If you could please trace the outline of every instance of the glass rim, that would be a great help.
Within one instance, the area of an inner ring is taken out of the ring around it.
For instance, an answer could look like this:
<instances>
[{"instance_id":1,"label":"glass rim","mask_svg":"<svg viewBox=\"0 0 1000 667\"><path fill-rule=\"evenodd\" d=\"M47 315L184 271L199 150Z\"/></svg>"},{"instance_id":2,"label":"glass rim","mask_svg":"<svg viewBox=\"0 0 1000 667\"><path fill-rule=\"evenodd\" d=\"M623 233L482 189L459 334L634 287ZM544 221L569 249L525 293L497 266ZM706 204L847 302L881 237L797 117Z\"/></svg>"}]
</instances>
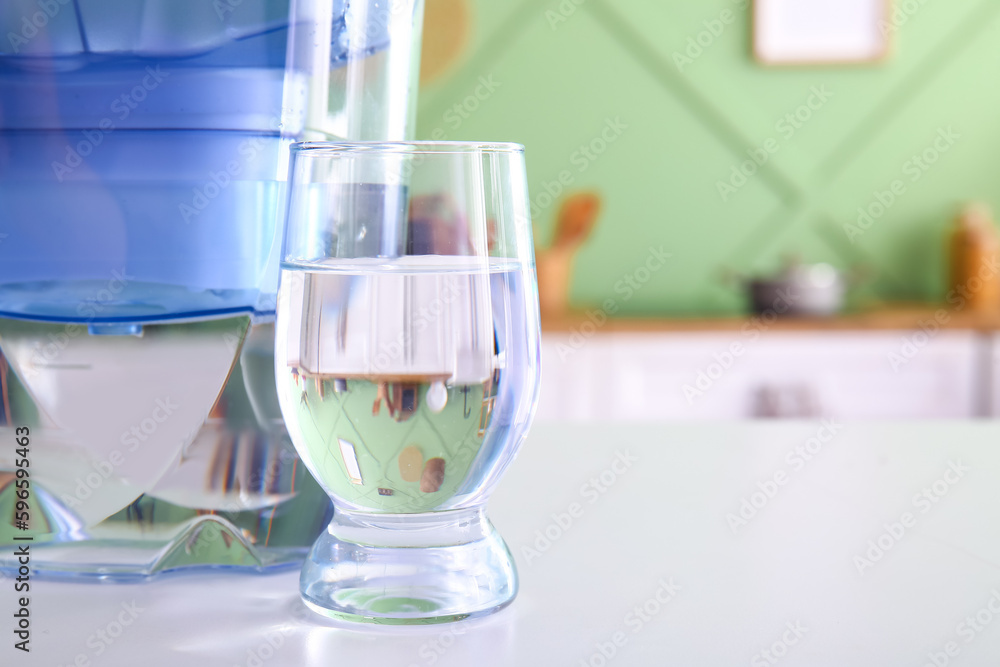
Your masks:
<instances>
[{"instance_id":1,"label":"glass rim","mask_svg":"<svg viewBox=\"0 0 1000 667\"><path fill-rule=\"evenodd\" d=\"M337 141L305 141L293 143L290 148L293 153L307 155L317 155L331 157L352 156L368 154L387 155L395 154L410 155L436 155L490 153L507 154L524 154L524 145L512 142L439 141L381 141L359 142Z\"/></svg>"}]
</instances>

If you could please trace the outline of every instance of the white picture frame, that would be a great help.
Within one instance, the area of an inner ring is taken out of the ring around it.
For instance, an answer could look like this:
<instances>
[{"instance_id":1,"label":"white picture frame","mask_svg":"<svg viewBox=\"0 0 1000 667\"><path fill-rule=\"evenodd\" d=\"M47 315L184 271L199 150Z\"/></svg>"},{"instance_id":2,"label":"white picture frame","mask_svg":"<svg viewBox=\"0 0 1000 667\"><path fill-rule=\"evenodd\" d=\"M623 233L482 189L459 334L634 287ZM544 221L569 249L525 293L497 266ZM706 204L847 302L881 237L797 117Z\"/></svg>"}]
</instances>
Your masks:
<instances>
[{"instance_id":1,"label":"white picture frame","mask_svg":"<svg viewBox=\"0 0 1000 667\"><path fill-rule=\"evenodd\" d=\"M758 62L767 65L860 64L878 62L888 57L891 46L891 22L892 0L754 0L753 19L753 43L754 55Z\"/></svg>"}]
</instances>

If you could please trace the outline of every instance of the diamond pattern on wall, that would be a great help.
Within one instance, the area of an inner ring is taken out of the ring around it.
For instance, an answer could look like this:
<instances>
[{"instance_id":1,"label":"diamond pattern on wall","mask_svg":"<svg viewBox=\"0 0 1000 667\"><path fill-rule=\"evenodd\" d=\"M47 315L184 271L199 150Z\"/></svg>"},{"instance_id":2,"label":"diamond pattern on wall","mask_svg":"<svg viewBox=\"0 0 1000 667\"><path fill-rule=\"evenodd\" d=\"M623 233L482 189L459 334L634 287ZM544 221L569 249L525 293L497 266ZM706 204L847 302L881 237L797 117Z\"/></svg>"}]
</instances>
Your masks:
<instances>
[{"instance_id":1,"label":"diamond pattern on wall","mask_svg":"<svg viewBox=\"0 0 1000 667\"><path fill-rule=\"evenodd\" d=\"M746 272L775 270L782 255L798 253L807 261L830 261L845 268L865 263L877 273L868 291L883 299L935 299L943 293L943 229L962 200L981 199L1000 207L997 109L1000 96L994 77L1000 57L1000 4L992 0L958 0L923 4L896 33L896 54L885 64L869 67L765 68L751 60L748 12L738 0L588 0L557 23L546 12L559 12L560 2L520 3L450 82L421 107L420 135L440 125L451 100L462 100L479 75L494 74L503 85L448 134L449 138L514 140L526 143L530 186L536 198L570 162L575 147L595 136L604 118L619 115L630 119L630 129L584 172L574 174L573 188L594 188L604 197L605 210L594 235L580 255L571 295L578 306L615 298L626 314L738 313L743 307L742 294L719 281L724 269ZM963 138L933 168L907 184L906 191L864 235L850 240L842 229L896 179L909 179L903 167L949 125L960 126ZM675 258L626 302L617 281L640 265L649 246L662 244ZM768 156L744 185L733 170L768 147ZM706 29L712 38L689 63L675 60ZM545 240L553 222L554 205L534 215L540 239ZM735 19L728 25L715 22L728 10ZM719 181L732 185L736 191L719 194Z\"/></svg>"}]
</instances>

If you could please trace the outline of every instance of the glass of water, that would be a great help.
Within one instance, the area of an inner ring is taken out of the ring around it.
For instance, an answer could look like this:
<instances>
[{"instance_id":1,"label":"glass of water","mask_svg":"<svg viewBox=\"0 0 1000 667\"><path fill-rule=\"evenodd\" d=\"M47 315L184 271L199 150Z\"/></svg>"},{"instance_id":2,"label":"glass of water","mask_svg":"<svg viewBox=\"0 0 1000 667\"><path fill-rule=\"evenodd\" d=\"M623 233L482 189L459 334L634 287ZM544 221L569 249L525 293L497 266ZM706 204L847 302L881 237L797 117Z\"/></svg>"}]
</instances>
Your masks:
<instances>
[{"instance_id":1,"label":"glass of water","mask_svg":"<svg viewBox=\"0 0 1000 667\"><path fill-rule=\"evenodd\" d=\"M301 574L301 593L307 605L326 616L379 623L433 623L489 614L509 604L517 593L517 576L510 552L484 513L486 501L524 439L535 409L539 380L539 316L523 149L519 145L450 142L348 143L309 142L293 145L276 333L276 376L281 408L293 442L303 461L335 503L334 519L313 547Z\"/></svg>"}]
</instances>

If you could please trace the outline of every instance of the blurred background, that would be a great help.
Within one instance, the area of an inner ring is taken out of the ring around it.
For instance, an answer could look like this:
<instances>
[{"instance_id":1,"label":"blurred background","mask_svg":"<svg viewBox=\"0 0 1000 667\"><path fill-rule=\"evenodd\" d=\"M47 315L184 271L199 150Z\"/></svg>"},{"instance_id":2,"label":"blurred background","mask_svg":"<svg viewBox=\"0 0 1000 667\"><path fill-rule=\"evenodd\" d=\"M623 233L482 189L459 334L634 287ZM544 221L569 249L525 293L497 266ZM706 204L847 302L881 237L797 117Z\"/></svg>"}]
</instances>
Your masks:
<instances>
[{"instance_id":1,"label":"blurred background","mask_svg":"<svg viewBox=\"0 0 1000 667\"><path fill-rule=\"evenodd\" d=\"M955 0L939 3L910 0L805 0L555 0L427 0L417 138L516 141L526 145L545 334L544 378L539 417L590 420L840 416L846 418L983 418L1000 414L1000 366L996 359L1000 296L993 211L1000 202L1000 128L995 121L1000 92L992 82L1000 62L1000 5L990 0Z\"/></svg>"}]
</instances>

